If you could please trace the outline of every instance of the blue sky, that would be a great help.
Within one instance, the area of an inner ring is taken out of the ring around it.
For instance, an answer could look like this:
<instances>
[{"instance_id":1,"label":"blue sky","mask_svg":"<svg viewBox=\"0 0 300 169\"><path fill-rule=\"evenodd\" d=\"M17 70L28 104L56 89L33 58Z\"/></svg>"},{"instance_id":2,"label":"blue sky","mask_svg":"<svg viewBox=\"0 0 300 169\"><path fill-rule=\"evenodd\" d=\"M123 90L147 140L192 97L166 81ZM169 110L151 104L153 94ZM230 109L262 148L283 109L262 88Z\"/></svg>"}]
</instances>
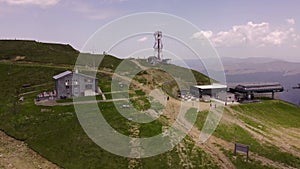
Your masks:
<instances>
[{"instance_id":1,"label":"blue sky","mask_svg":"<svg viewBox=\"0 0 300 169\"><path fill-rule=\"evenodd\" d=\"M294 61L300 61L299 51L300 45L300 14L299 9L300 5L300 1L275 1L269 0L261 1L257 0L249 1L230 1L172 0L82 0L0 0L0 22L1 20L0 35L0 39L32 39L40 41L64 43L69 43L77 49L80 50L91 35L102 26L107 23L122 16L138 12L163 12L172 14L186 19L199 27L202 31L194 34L196 39L200 33L205 35L213 44L221 56L234 57L266 57L279 58Z\"/></svg>"}]
</instances>

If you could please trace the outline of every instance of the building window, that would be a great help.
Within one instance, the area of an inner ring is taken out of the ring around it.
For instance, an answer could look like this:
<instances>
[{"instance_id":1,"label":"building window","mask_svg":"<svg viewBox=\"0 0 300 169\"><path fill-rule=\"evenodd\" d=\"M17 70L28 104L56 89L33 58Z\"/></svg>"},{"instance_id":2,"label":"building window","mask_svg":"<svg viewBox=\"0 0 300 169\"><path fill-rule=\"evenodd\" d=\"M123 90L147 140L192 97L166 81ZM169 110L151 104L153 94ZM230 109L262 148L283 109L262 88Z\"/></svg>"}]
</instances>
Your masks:
<instances>
[{"instance_id":1,"label":"building window","mask_svg":"<svg viewBox=\"0 0 300 169\"><path fill-rule=\"evenodd\" d=\"M69 80L66 80L65 82L65 86L69 86Z\"/></svg>"},{"instance_id":2,"label":"building window","mask_svg":"<svg viewBox=\"0 0 300 169\"><path fill-rule=\"evenodd\" d=\"M92 89L92 85L91 84L87 84L86 86L85 84L85 89Z\"/></svg>"},{"instance_id":3,"label":"building window","mask_svg":"<svg viewBox=\"0 0 300 169\"><path fill-rule=\"evenodd\" d=\"M92 83L92 79L84 79L84 82L87 83Z\"/></svg>"}]
</instances>

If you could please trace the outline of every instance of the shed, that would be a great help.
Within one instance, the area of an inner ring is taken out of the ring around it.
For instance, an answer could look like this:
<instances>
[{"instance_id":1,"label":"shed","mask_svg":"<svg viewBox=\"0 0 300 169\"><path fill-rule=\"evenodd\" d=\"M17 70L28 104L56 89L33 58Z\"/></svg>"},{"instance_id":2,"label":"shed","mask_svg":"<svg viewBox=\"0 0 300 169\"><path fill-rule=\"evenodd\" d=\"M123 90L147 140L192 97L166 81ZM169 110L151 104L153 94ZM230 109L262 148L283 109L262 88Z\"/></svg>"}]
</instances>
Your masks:
<instances>
[{"instance_id":1,"label":"shed","mask_svg":"<svg viewBox=\"0 0 300 169\"><path fill-rule=\"evenodd\" d=\"M190 87L190 93L195 96L201 98L202 98L203 95L208 95L212 97L216 97L217 95L217 93L224 92L228 91L227 90L227 85L223 85L218 83L214 83L211 85L195 85Z\"/></svg>"}]
</instances>

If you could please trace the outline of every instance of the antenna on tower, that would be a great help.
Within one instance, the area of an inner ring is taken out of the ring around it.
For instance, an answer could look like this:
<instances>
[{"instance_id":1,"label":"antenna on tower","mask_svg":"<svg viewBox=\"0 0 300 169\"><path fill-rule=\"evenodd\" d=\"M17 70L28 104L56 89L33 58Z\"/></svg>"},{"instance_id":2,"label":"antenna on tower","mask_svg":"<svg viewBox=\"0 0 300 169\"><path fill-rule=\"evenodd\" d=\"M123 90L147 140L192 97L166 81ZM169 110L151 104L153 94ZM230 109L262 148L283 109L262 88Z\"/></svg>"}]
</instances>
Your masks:
<instances>
[{"instance_id":1,"label":"antenna on tower","mask_svg":"<svg viewBox=\"0 0 300 169\"><path fill-rule=\"evenodd\" d=\"M157 52L157 56L156 56L159 61L163 60L162 59L162 51L163 47L162 42L162 32L160 31L156 31L154 34L155 39L155 43L153 47L156 52Z\"/></svg>"},{"instance_id":2,"label":"antenna on tower","mask_svg":"<svg viewBox=\"0 0 300 169\"><path fill-rule=\"evenodd\" d=\"M161 31L157 31L154 33L155 41L154 46L153 46L155 54L156 55L148 57L147 62L154 65L158 63L168 64L169 63L171 59L163 59L162 51L163 47L162 40L162 33Z\"/></svg>"}]
</instances>

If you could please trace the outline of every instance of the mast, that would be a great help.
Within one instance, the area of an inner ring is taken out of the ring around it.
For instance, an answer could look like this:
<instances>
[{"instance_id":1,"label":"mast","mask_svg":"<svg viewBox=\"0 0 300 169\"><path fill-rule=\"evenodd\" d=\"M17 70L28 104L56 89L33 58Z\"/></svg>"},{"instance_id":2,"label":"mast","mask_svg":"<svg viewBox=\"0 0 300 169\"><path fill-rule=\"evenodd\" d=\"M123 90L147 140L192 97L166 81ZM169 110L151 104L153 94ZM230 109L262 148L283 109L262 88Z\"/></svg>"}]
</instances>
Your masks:
<instances>
[{"instance_id":1,"label":"mast","mask_svg":"<svg viewBox=\"0 0 300 169\"><path fill-rule=\"evenodd\" d=\"M162 51L163 47L162 42L162 32L160 31L156 31L154 34L155 39L155 43L153 48L155 48L153 49L157 52L157 56L156 56L160 62L162 58Z\"/></svg>"}]
</instances>

